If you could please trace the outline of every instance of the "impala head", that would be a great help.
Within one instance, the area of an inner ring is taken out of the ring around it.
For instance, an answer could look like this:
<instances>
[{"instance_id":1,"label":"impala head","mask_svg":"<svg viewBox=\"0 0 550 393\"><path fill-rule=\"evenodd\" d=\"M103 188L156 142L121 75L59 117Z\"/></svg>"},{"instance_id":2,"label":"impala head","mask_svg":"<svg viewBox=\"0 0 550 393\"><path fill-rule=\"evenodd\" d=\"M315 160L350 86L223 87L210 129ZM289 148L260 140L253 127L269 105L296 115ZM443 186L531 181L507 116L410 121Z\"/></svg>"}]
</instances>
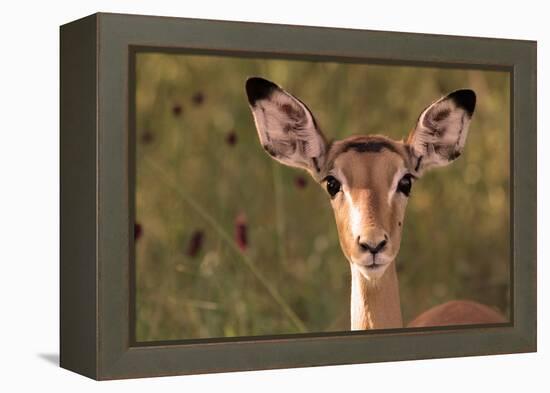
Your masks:
<instances>
[{"instance_id":1,"label":"impala head","mask_svg":"<svg viewBox=\"0 0 550 393\"><path fill-rule=\"evenodd\" d=\"M380 279L389 264L393 263L399 250L406 207L413 183L429 169L444 166L459 157L464 147L476 99L474 92L470 90L459 90L437 100L422 111L415 126L406 140L396 141L383 136L354 136L328 144L312 114L305 104L273 83L261 78L253 77L246 82L246 90L261 144L268 154L283 164L304 169L327 191L334 212L342 250L352 267L358 269L367 280Z\"/></svg>"}]
</instances>

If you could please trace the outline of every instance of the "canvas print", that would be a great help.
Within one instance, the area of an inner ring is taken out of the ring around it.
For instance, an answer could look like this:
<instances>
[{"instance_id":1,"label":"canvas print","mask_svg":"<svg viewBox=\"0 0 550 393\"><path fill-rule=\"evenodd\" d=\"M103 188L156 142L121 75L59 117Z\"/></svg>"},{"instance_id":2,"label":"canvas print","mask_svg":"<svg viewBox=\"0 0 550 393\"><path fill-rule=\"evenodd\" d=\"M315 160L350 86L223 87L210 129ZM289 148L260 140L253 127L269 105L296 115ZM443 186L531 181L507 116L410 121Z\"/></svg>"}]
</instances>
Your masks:
<instances>
[{"instance_id":1,"label":"canvas print","mask_svg":"<svg viewBox=\"0 0 550 393\"><path fill-rule=\"evenodd\" d=\"M133 303L136 342L394 329L462 327L508 323L511 319L510 191L510 74L504 71L310 60L262 58L147 51L138 51L134 57L134 88L135 199Z\"/></svg>"}]
</instances>

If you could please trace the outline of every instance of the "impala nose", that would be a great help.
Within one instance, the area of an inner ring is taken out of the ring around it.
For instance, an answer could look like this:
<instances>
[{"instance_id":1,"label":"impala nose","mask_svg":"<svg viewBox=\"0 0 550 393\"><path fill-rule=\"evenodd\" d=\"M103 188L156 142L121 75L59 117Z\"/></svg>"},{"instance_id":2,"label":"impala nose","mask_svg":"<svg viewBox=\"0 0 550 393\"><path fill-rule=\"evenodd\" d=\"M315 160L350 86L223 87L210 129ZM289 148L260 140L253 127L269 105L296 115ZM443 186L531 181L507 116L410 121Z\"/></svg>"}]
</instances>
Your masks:
<instances>
[{"instance_id":1,"label":"impala nose","mask_svg":"<svg viewBox=\"0 0 550 393\"><path fill-rule=\"evenodd\" d=\"M384 235L383 239L381 239L377 241L369 241L361 237L357 237L357 242L359 247L362 252L369 252L373 254L373 255L383 250L387 244L387 235Z\"/></svg>"}]
</instances>

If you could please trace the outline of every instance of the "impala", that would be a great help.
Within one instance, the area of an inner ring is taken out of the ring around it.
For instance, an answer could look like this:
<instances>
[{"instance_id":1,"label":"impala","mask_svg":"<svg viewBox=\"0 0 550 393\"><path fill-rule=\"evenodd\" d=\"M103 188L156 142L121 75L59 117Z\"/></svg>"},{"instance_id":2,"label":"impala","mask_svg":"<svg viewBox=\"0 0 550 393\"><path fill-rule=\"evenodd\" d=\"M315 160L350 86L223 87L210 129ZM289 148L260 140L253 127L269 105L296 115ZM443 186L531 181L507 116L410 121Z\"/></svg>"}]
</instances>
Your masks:
<instances>
[{"instance_id":1,"label":"impala","mask_svg":"<svg viewBox=\"0 0 550 393\"><path fill-rule=\"evenodd\" d=\"M255 76L246 81L246 91L261 145L270 156L283 164L306 170L327 192L334 212L341 248L350 265L351 273L351 330L391 328L403 327L395 259L399 251L406 206L413 184L428 170L447 165L459 157L463 150L476 101L475 93L471 90L457 90L435 101L421 113L414 128L406 140L397 141L381 135L352 136L342 140L327 142L314 117L305 104L272 82ZM506 322L505 318L487 306L470 301L454 300L432 308L414 319L408 326L413 327L467 324L485 324Z\"/></svg>"}]
</instances>

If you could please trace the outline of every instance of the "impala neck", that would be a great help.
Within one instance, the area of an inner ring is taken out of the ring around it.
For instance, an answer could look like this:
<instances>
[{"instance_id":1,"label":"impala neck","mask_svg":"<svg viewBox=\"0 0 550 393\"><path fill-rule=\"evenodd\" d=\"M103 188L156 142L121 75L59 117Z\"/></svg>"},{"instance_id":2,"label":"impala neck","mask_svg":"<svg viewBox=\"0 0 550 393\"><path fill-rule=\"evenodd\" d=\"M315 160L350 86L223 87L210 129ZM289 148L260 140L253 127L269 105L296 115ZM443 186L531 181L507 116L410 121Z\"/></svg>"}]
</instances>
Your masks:
<instances>
[{"instance_id":1,"label":"impala neck","mask_svg":"<svg viewBox=\"0 0 550 393\"><path fill-rule=\"evenodd\" d=\"M375 281L369 281L351 264L352 279L351 292L351 330L381 329L388 328L399 328L403 326L401 312L398 282L395 265L393 261L381 278Z\"/></svg>"}]
</instances>

